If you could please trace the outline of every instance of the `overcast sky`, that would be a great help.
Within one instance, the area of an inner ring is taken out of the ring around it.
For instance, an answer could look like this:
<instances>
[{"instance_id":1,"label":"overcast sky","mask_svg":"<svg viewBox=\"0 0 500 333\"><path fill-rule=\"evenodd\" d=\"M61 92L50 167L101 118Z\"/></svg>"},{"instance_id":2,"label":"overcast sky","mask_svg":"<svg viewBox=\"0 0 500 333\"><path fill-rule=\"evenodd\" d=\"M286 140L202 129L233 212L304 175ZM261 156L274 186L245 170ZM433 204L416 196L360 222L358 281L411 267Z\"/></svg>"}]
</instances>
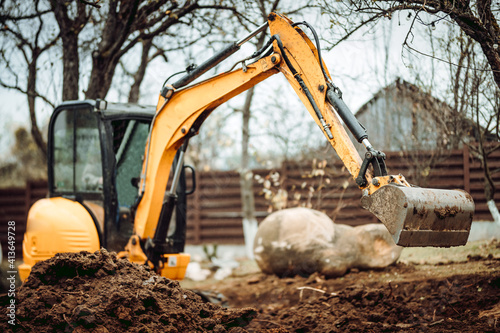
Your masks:
<instances>
[{"instance_id":1,"label":"overcast sky","mask_svg":"<svg viewBox=\"0 0 500 333\"><path fill-rule=\"evenodd\" d=\"M344 42L331 51L323 50L323 57L335 83L342 89L344 98L348 106L354 112L365 103L379 90L397 77L402 77L412 82L412 74L408 66L411 59L402 59L401 52L401 46L407 32L409 23L405 20L394 19L391 21L387 20L374 31L356 34L351 39ZM29 128L29 116L24 95L0 87L0 114L2 118L0 130L0 154L5 157L13 142L12 133L18 127L23 125ZM169 63L157 63L148 70L143 84L141 102L147 104L156 104L159 90L166 75L158 75L159 72L172 73L185 63L184 59L177 59L177 64L173 60ZM43 108L38 108L38 123L42 128L47 126L52 109L44 104ZM322 24L326 26L327 22L312 21L312 25L323 35ZM119 97L116 93L111 93L106 97L110 101L118 101ZM385 49L388 44L388 71L383 70L386 59ZM248 55L244 50L239 52L233 57L240 59ZM290 94L294 94L291 88L285 88ZM287 84L285 80L277 80L283 84Z\"/></svg>"}]
</instances>

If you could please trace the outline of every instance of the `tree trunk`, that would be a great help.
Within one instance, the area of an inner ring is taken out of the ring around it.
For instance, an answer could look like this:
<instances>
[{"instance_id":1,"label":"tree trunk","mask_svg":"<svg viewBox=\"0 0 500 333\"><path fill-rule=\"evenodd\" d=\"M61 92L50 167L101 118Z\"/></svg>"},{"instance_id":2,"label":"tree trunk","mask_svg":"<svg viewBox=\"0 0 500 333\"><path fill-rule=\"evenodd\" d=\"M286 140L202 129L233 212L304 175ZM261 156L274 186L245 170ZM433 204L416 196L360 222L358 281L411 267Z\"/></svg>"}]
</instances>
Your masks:
<instances>
[{"instance_id":1,"label":"tree trunk","mask_svg":"<svg viewBox=\"0 0 500 333\"><path fill-rule=\"evenodd\" d=\"M115 59L109 60L113 55L109 54L104 55L96 51L93 55L93 64L88 87L85 93L86 98L91 99L104 99L110 89L115 70L119 60L115 56Z\"/></svg>"},{"instance_id":2,"label":"tree trunk","mask_svg":"<svg viewBox=\"0 0 500 333\"><path fill-rule=\"evenodd\" d=\"M242 151L240 179L243 220L243 227L245 243L248 258L253 259L253 243L258 226L258 223L255 217L255 206L252 182L253 175L249 167L249 159L248 148L250 136L249 125L251 113L250 108L254 92L254 86L248 90L242 112Z\"/></svg>"},{"instance_id":3,"label":"tree trunk","mask_svg":"<svg viewBox=\"0 0 500 333\"><path fill-rule=\"evenodd\" d=\"M77 4L77 15L72 19L68 13L68 4L59 1L51 0L51 6L58 24L62 41L63 55L63 83L62 100L79 100L79 79L80 75L79 68L79 59L78 38L79 34L88 21L84 4L79 2Z\"/></svg>"},{"instance_id":4,"label":"tree trunk","mask_svg":"<svg viewBox=\"0 0 500 333\"><path fill-rule=\"evenodd\" d=\"M64 53L63 51L63 84L62 99L63 101L74 100L79 100L79 64L78 41L78 37L66 38L62 37Z\"/></svg>"},{"instance_id":5,"label":"tree trunk","mask_svg":"<svg viewBox=\"0 0 500 333\"><path fill-rule=\"evenodd\" d=\"M251 111L250 109L254 92L254 87L251 87L247 92L242 112L242 151L240 177L243 220L243 227L247 257L253 260L253 243L258 227L258 222L255 217L255 203L252 183L253 181L253 174L249 168L249 155L248 150L250 135L250 129L249 127L251 115ZM263 32L259 37L255 47L259 49L263 46L266 36ZM278 1L274 4L277 6Z\"/></svg>"},{"instance_id":6,"label":"tree trunk","mask_svg":"<svg viewBox=\"0 0 500 333\"><path fill-rule=\"evenodd\" d=\"M128 103L138 103L140 94L140 86L144 78L147 66L150 60L148 56L150 50L152 46L152 39L142 41L142 51L141 62L138 68L136 73L134 75L134 81L129 92Z\"/></svg>"},{"instance_id":7,"label":"tree trunk","mask_svg":"<svg viewBox=\"0 0 500 333\"><path fill-rule=\"evenodd\" d=\"M42 152L42 156L46 157L47 151L47 147L46 143L43 138L38 126L37 121L35 110L36 88L37 66L37 60L39 55L37 49L33 49L33 57L32 61L28 65L28 71L27 94L28 104L30 116L31 128L31 133L33 137L35 142L39 148Z\"/></svg>"},{"instance_id":8,"label":"tree trunk","mask_svg":"<svg viewBox=\"0 0 500 333\"><path fill-rule=\"evenodd\" d=\"M493 218L494 222L495 223L499 225L500 225L500 213L498 209L494 200L492 199L487 201L487 205L490 212Z\"/></svg>"},{"instance_id":9,"label":"tree trunk","mask_svg":"<svg viewBox=\"0 0 500 333\"><path fill-rule=\"evenodd\" d=\"M485 187L484 191L487 203L488 208L493 218L494 222L500 225L500 213L497 207L495 202L494 197L496 190L495 186L488 163L487 156L482 148L483 158L483 167L485 183Z\"/></svg>"}]
</instances>

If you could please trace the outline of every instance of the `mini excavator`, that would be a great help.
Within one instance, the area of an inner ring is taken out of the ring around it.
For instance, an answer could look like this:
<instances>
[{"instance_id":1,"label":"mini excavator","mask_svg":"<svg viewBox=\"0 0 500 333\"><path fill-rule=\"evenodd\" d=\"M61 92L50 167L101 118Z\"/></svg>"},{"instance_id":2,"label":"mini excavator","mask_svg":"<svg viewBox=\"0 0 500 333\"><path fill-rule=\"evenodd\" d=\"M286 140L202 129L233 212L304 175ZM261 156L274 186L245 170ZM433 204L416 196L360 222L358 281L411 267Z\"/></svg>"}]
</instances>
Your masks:
<instances>
[{"instance_id":1,"label":"mini excavator","mask_svg":"<svg viewBox=\"0 0 500 333\"><path fill-rule=\"evenodd\" d=\"M339 156L360 189L362 206L376 216L387 228L397 245L446 247L464 245L467 241L475 206L470 195L462 190L445 190L421 188L410 185L403 176L387 174L384 153L375 149L369 142L367 133L343 101L341 91L332 81L329 72L322 59L317 34L307 22L294 23L283 15L271 12L267 22L243 38L231 44L198 66L187 70L186 74L176 81L162 87L156 109L127 104L117 104L94 100L64 102L54 110L49 126L48 149L48 170L49 194L47 198L37 201L29 211L23 245L23 263L19 268L21 279L25 280L36 262L50 258L59 252L97 251L102 247L118 252L119 256L141 264L147 263L160 275L173 279L183 279L190 256L184 252L186 229L186 196L195 190L186 188L186 167L183 160L190 138L197 134L201 125L215 108L237 95L278 73L283 74ZM241 68L219 74L205 80L193 83L199 77L240 49L241 45L269 27L271 36L264 46L240 62ZM350 130L354 138L367 149L362 159L343 126ZM304 28L312 33L314 42L307 35Z\"/></svg>"}]
</instances>

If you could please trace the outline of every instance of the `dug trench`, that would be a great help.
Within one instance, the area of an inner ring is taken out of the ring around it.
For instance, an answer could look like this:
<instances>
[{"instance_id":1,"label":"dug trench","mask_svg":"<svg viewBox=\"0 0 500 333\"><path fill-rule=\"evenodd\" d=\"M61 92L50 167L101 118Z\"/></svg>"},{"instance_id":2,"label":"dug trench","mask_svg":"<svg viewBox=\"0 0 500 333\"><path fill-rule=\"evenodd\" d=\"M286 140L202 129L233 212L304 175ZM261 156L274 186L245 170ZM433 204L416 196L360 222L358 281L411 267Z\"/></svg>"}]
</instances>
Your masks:
<instances>
[{"instance_id":1,"label":"dug trench","mask_svg":"<svg viewBox=\"0 0 500 333\"><path fill-rule=\"evenodd\" d=\"M299 276L280 278L255 271L223 280L193 286L204 292L223 296L225 308L220 305L204 302L198 295L181 287L179 283L157 276L146 267L132 264L104 250L93 253L66 253L37 264L29 278L17 291L16 326L11 326L4 320L0 321L0 331L7 332L253 332L500 332L500 244L494 241L478 254L470 255L464 260L414 263L399 262L382 270L359 271L354 269L341 278L326 279L316 274L306 277ZM0 302L3 314L7 309L8 295L1 295Z\"/></svg>"}]
</instances>

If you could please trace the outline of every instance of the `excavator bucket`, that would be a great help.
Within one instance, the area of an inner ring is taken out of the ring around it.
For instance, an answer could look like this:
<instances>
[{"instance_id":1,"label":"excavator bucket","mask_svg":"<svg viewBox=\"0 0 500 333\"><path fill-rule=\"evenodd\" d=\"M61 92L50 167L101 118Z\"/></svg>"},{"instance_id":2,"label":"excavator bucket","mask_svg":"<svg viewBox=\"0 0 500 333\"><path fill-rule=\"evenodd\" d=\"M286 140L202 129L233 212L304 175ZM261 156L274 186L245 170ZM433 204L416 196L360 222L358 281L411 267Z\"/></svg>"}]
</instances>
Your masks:
<instances>
[{"instance_id":1,"label":"excavator bucket","mask_svg":"<svg viewBox=\"0 0 500 333\"><path fill-rule=\"evenodd\" d=\"M430 189L389 184L380 188L370 196L363 196L362 201L363 207L375 215L388 229L397 245L408 247L426 246L443 247L458 246L466 244L471 226L474 210L474 203L472 197L467 192L460 190L448 190Z\"/></svg>"}]
</instances>

